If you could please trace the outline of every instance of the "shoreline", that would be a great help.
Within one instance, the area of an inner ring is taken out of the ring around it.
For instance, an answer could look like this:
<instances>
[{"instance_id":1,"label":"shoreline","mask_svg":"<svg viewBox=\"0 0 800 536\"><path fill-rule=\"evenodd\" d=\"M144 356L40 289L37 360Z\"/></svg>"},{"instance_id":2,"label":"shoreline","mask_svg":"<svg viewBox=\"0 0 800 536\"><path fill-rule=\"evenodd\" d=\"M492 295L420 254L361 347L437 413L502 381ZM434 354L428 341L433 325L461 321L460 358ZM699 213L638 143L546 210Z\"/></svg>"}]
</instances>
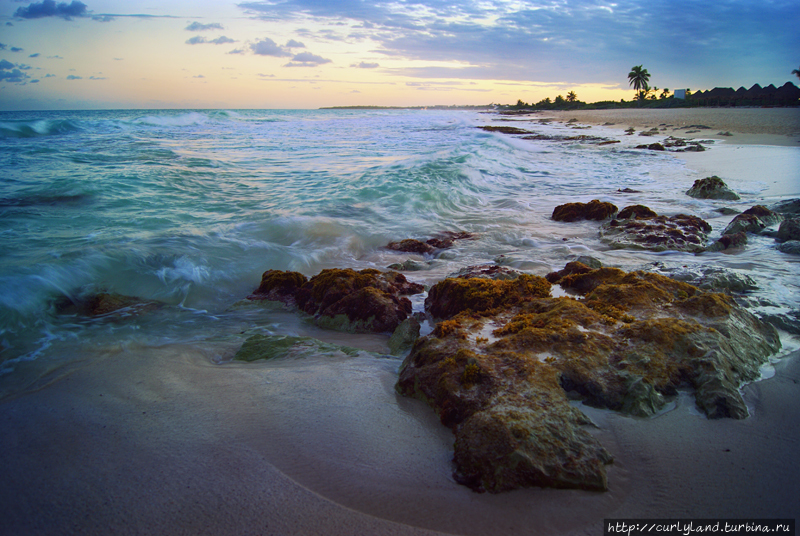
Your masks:
<instances>
[{"instance_id":1,"label":"shoreline","mask_svg":"<svg viewBox=\"0 0 800 536\"><path fill-rule=\"evenodd\" d=\"M664 134L682 137L686 130L678 130L693 125L709 126L695 135L698 137L721 140L728 144L738 144L800 147L800 108L678 108L676 109L644 109L553 111L541 112L541 117L550 117L563 122L574 119L581 123L606 126L623 130L631 126L638 131L656 127L667 127ZM720 132L730 132L732 136L721 135Z\"/></svg>"}]
</instances>

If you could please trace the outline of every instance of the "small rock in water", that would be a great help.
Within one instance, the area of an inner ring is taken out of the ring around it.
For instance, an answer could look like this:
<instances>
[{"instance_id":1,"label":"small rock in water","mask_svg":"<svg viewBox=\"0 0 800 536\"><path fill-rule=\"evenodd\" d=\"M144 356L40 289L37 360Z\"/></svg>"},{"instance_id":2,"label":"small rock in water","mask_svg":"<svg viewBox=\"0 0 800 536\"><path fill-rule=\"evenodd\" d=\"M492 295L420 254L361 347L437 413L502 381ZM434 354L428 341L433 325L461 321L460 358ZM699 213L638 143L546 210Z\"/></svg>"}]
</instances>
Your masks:
<instances>
[{"instance_id":1,"label":"small rock in water","mask_svg":"<svg viewBox=\"0 0 800 536\"><path fill-rule=\"evenodd\" d=\"M412 304L406 296L425 292L422 285L410 282L401 274L393 272L383 273L373 269L367 269L357 272L351 269L327 269L308 280L300 273L269 270L263 274L261 284L248 299L279 301L296 308L312 316L316 324L323 328L354 332L392 332L412 313Z\"/></svg>"},{"instance_id":2,"label":"small rock in water","mask_svg":"<svg viewBox=\"0 0 800 536\"><path fill-rule=\"evenodd\" d=\"M575 202L557 206L554 210L552 216L553 220L558 221L571 222L581 220L603 220L613 217L619 209L611 203L593 200L588 203Z\"/></svg>"},{"instance_id":3,"label":"small rock in water","mask_svg":"<svg viewBox=\"0 0 800 536\"><path fill-rule=\"evenodd\" d=\"M787 219L782 222L778 230L777 236L776 238L780 241L795 241L800 240L800 220L794 219Z\"/></svg>"},{"instance_id":4,"label":"small rock in water","mask_svg":"<svg viewBox=\"0 0 800 536\"><path fill-rule=\"evenodd\" d=\"M702 179L696 180L693 185L686 193L688 196L700 199L712 199L735 200L741 199L736 193L729 189L722 179L716 176L712 176Z\"/></svg>"},{"instance_id":5,"label":"small rock in water","mask_svg":"<svg viewBox=\"0 0 800 536\"><path fill-rule=\"evenodd\" d=\"M788 200L785 200L774 204L769 207L769 209L775 212L786 215L791 214L800 214L800 199L792 199Z\"/></svg>"},{"instance_id":6,"label":"small rock in water","mask_svg":"<svg viewBox=\"0 0 800 536\"><path fill-rule=\"evenodd\" d=\"M800 255L800 240L793 240L787 241L780 244L779 243L778 250L782 252L795 255Z\"/></svg>"}]
</instances>

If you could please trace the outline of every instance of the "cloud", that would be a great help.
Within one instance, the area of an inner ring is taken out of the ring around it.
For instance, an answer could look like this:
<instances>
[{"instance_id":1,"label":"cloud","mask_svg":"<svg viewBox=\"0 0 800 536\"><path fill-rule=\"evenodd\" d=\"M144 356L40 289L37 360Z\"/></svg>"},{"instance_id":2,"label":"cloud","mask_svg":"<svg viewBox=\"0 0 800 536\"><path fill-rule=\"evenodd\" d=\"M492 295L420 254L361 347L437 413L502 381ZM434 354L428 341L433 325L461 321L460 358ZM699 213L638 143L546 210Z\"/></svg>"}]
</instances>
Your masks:
<instances>
[{"instance_id":1,"label":"cloud","mask_svg":"<svg viewBox=\"0 0 800 536\"><path fill-rule=\"evenodd\" d=\"M0 50L4 50L8 47L7 46L6 44L0 43Z\"/></svg>"},{"instance_id":2,"label":"cloud","mask_svg":"<svg viewBox=\"0 0 800 536\"><path fill-rule=\"evenodd\" d=\"M364 69L371 69L378 68L380 65L377 63L370 63L362 61L363 62L361 62L357 64L352 64L351 67L359 68Z\"/></svg>"},{"instance_id":3,"label":"cloud","mask_svg":"<svg viewBox=\"0 0 800 536\"><path fill-rule=\"evenodd\" d=\"M9 50L12 52L21 52L25 49L18 47L13 47Z\"/></svg>"},{"instance_id":4,"label":"cloud","mask_svg":"<svg viewBox=\"0 0 800 536\"><path fill-rule=\"evenodd\" d=\"M270 38L265 38L260 41L250 44L250 48L254 54L264 56L287 57L293 54L285 48L278 45Z\"/></svg>"},{"instance_id":5,"label":"cloud","mask_svg":"<svg viewBox=\"0 0 800 536\"><path fill-rule=\"evenodd\" d=\"M27 7L20 7L15 11L14 16L25 19L32 19L48 17L59 17L68 20L72 20L72 17L84 17L88 16L86 4L76 0L74 0L69 4L63 2L56 4L55 0L44 0L39 3L33 2Z\"/></svg>"},{"instance_id":6,"label":"cloud","mask_svg":"<svg viewBox=\"0 0 800 536\"><path fill-rule=\"evenodd\" d=\"M105 80L108 78L106 77L101 77L91 76L90 75L89 80Z\"/></svg>"},{"instance_id":7,"label":"cloud","mask_svg":"<svg viewBox=\"0 0 800 536\"><path fill-rule=\"evenodd\" d=\"M601 0L462 0L454 3L441 0L412 0L408 2L349 0L272 0L242 2L237 5L252 17L268 21L314 21L315 27L348 23L352 37L373 42L374 51L394 58L424 62L448 62L453 76L501 80L564 81L567 77L585 83L605 83L612 80L627 88L626 75L632 65L644 64L652 74L651 83L672 86L679 84L698 86L692 79L715 79L717 83L768 82L753 78L755 72L786 72L786 65L795 65L800 36L795 27L800 17L800 2L785 0L755 3L750 0L727 0L723 2L698 2L694 0L643 3L639 0L616 0L612 3ZM333 33L314 32L312 37L334 39Z\"/></svg>"},{"instance_id":8,"label":"cloud","mask_svg":"<svg viewBox=\"0 0 800 536\"><path fill-rule=\"evenodd\" d=\"M4 82L18 84L24 84L31 78L28 74L23 72L24 66L17 65L9 61L2 59L4 60L0 60L0 82Z\"/></svg>"},{"instance_id":9,"label":"cloud","mask_svg":"<svg viewBox=\"0 0 800 536\"><path fill-rule=\"evenodd\" d=\"M245 54L245 50L243 49L234 49L230 51L226 54L235 55L241 55Z\"/></svg>"},{"instance_id":10,"label":"cloud","mask_svg":"<svg viewBox=\"0 0 800 536\"><path fill-rule=\"evenodd\" d=\"M68 80L80 80L84 79L80 76L74 75L69 75L65 78Z\"/></svg>"},{"instance_id":11,"label":"cloud","mask_svg":"<svg viewBox=\"0 0 800 536\"><path fill-rule=\"evenodd\" d=\"M286 67L314 67L331 62L333 61L307 52L303 52L294 56L290 62L284 65Z\"/></svg>"},{"instance_id":12,"label":"cloud","mask_svg":"<svg viewBox=\"0 0 800 536\"><path fill-rule=\"evenodd\" d=\"M29 55L29 58L36 58L40 56L40 53L36 53Z\"/></svg>"},{"instance_id":13,"label":"cloud","mask_svg":"<svg viewBox=\"0 0 800 536\"><path fill-rule=\"evenodd\" d=\"M99 22L111 22L115 20L115 17L111 15L95 15L97 16L92 16L92 20Z\"/></svg>"},{"instance_id":14,"label":"cloud","mask_svg":"<svg viewBox=\"0 0 800 536\"><path fill-rule=\"evenodd\" d=\"M195 31L218 30L224 30L224 27L219 23L204 24L194 21L184 29L190 31Z\"/></svg>"},{"instance_id":15,"label":"cloud","mask_svg":"<svg viewBox=\"0 0 800 536\"><path fill-rule=\"evenodd\" d=\"M199 44L223 44L232 43L237 42L232 39L225 36L222 36L216 39L209 40L202 36L195 36L186 41L186 44L194 45Z\"/></svg>"},{"instance_id":16,"label":"cloud","mask_svg":"<svg viewBox=\"0 0 800 536\"><path fill-rule=\"evenodd\" d=\"M288 48L305 48L305 45L301 42L296 41L292 39L291 39L286 43L285 47Z\"/></svg>"}]
</instances>

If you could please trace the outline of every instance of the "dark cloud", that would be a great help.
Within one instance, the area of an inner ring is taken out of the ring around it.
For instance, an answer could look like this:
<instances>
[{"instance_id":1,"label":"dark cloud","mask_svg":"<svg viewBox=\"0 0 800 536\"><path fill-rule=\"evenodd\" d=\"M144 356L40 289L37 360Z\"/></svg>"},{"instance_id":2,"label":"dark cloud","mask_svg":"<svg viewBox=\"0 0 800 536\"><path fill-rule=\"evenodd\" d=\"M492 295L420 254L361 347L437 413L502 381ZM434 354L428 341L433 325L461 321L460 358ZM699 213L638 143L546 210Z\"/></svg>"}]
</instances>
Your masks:
<instances>
[{"instance_id":1,"label":"dark cloud","mask_svg":"<svg viewBox=\"0 0 800 536\"><path fill-rule=\"evenodd\" d=\"M6 44L0 43L0 50L4 50L8 47L7 46Z\"/></svg>"},{"instance_id":2,"label":"dark cloud","mask_svg":"<svg viewBox=\"0 0 800 536\"><path fill-rule=\"evenodd\" d=\"M44 0L39 3L34 2L27 7L20 7L15 11L14 16L25 19L31 19L49 17L59 17L69 21L74 17L84 17L88 16L86 4L76 0L73 0L69 5L65 2L57 3L53 0Z\"/></svg>"},{"instance_id":3,"label":"dark cloud","mask_svg":"<svg viewBox=\"0 0 800 536\"><path fill-rule=\"evenodd\" d=\"M286 57L292 56L292 53L284 47L279 46L271 38L265 38L260 41L250 44L250 48L254 54L265 56Z\"/></svg>"},{"instance_id":4,"label":"dark cloud","mask_svg":"<svg viewBox=\"0 0 800 536\"><path fill-rule=\"evenodd\" d=\"M34 79L29 81L31 82L29 83L39 83L40 80L38 79Z\"/></svg>"},{"instance_id":5,"label":"dark cloud","mask_svg":"<svg viewBox=\"0 0 800 536\"><path fill-rule=\"evenodd\" d=\"M332 60L324 58L320 56L311 53L306 52L295 55L290 62L283 66L286 67L313 67L332 62Z\"/></svg>"},{"instance_id":6,"label":"dark cloud","mask_svg":"<svg viewBox=\"0 0 800 536\"><path fill-rule=\"evenodd\" d=\"M380 64L376 63L372 63L364 62L363 61L357 64L352 64L351 67L359 68L364 69L371 69L378 68Z\"/></svg>"},{"instance_id":7,"label":"dark cloud","mask_svg":"<svg viewBox=\"0 0 800 536\"><path fill-rule=\"evenodd\" d=\"M29 55L29 58L36 58L40 56L40 53L36 53Z\"/></svg>"},{"instance_id":8,"label":"dark cloud","mask_svg":"<svg viewBox=\"0 0 800 536\"><path fill-rule=\"evenodd\" d=\"M224 30L224 27L219 23L203 24L195 21L188 25L184 30L191 31L195 31L218 30Z\"/></svg>"},{"instance_id":9,"label":"dark cloud","mask_svg":"<svg viewBox=\"0 0 800 536\"><path fill-rule=\"evenodd\" d=\"M12 52L21 52L25 49L18 47L13 47L9 50Z\"/></svg>"}]
</instances>

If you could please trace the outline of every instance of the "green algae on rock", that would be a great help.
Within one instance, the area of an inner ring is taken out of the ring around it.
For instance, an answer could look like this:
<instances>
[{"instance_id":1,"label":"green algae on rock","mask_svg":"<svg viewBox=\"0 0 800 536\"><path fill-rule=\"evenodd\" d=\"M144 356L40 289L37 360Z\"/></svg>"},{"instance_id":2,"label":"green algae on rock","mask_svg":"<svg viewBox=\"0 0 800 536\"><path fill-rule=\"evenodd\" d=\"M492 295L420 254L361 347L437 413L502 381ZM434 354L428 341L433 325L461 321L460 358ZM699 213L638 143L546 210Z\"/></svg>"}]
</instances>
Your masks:
<instances>
[{"instance_id":1,"label":"green algae on rock","mask_svg":"<svg viewBox=\"0 0 800 536\"><path fill-rule=\"evenodd\" d=\"M734 234L742 232L758 234L766 228L779 223L784 220L784 216L769 209L761 205L756 205L736 216L725 229L722 233L724 235Z\"/></svg>"},{"instance_id":2,"label":"green algae on rock","mask_svg":"<svg viewBox=\"0 0 800 536\"><path fill-rule=\"evenodd\" d=\"M700 199L735 200L741 199L738 195L728 187L720 177L716 176L713 176L696 180L691 188L686 193L688 196Z\"/></svg>"},{"instance_id":3,"label":"green algae on rock","mask_svg":"<svg viewBox=\"0 0 800 536\"><path fill-rule=\"evenodd\" d=\"M578 396L587 404L645 417L660 411L679 388L694 388L697 406L711 418L746 418L747 409L738 390L741 384L759 378L759 366L781 347L776 330L737 305L729 296L705 291L658 274L606 268L593 269L571 262L567 269L549 275L549 279L579 296L551 298L546 280L525 274L513 282L478 279L446 279L433 287L426 302L427 313L439 321L432 333L419 339L402 365L396 389L402 394L426 401L455 435L455 479L476 490L496 492L527 486L563 487L602 490L607 488L606 468L612 457L586 429L590 422L568 399Z\"/></svg>"},{"instance_id":4,"label":"green algae on rock","mask_svg":"<svg viewBox=\"0 0 800 536\"><path fill-rule=\"evenodd\" d=\"M257 334L247 338L233 358L236 360L250 362L263 359L265 360L309 357L321 355L331 355L356 356L362 351L354 348L326 343L310 337L302 337L282 335L267 335Z\"/></svg>"},{"instance_id":5,"label":"green algae on rock","mask_svg":"<svg viewBox=\"0 0 800 536\"><path fill-rule=\"evenodd\" d=\"M269 270L263 274L261 284L248 299L278 301L311 315L317 324L325 328L353 332L392 332L412 313L411 301L405 296L422 293L425 289L422 285L410 282L400 273L390 272L386 273L371 269L356 271L352 269L327 269L308 280L300 273Z\"/></svg>"}]
</instances>

